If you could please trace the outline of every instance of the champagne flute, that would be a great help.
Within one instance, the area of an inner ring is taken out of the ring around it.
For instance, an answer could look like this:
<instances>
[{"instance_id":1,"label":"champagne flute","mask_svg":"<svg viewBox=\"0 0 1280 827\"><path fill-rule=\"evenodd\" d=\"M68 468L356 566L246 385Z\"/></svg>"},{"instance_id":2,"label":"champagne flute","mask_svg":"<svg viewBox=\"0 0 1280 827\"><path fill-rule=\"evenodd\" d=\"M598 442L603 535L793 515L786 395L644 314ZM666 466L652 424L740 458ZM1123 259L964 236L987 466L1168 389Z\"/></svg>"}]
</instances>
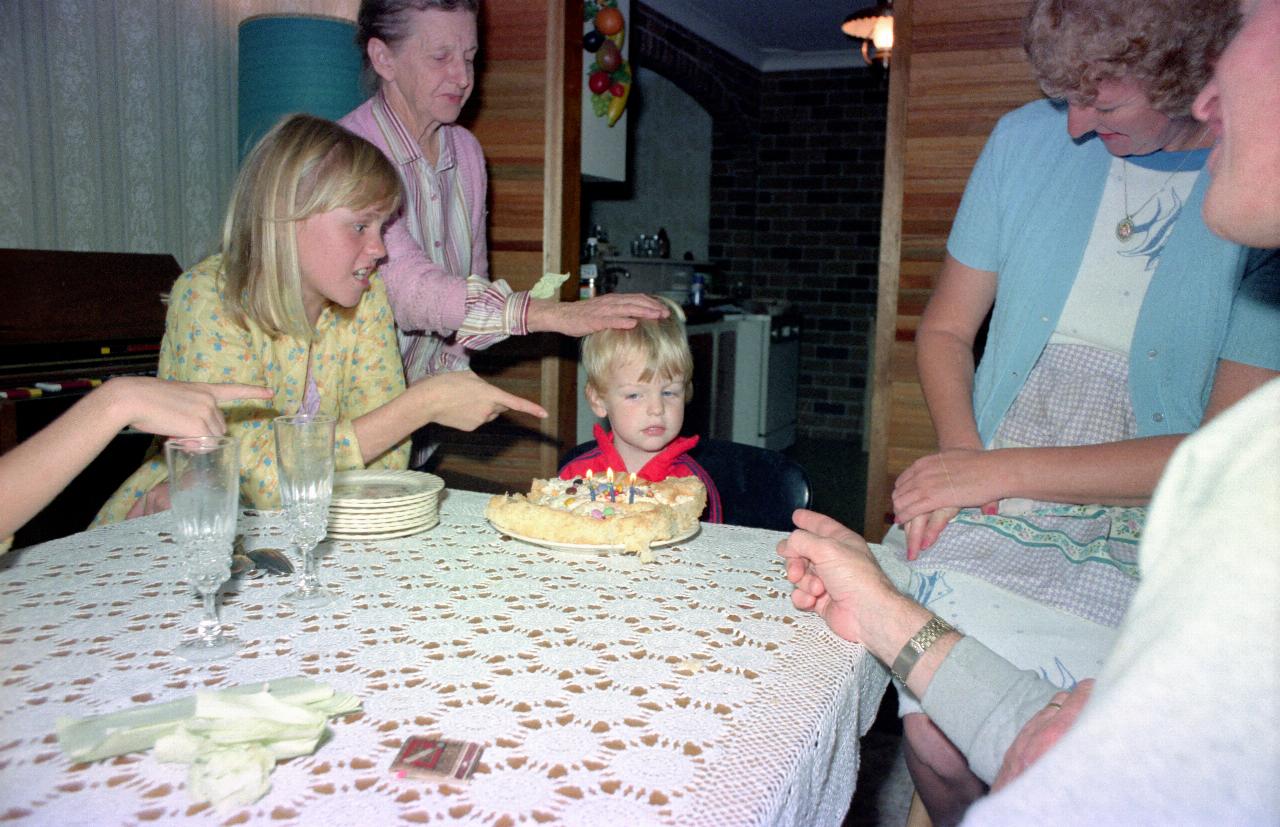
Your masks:
<instances>
[{"instance_id":1,"label":"champagne flute","mask_svg":"<svg viewBox=\"0 0 1280 827\"><path fill-rule=\"evenodd\" d=\"M225 633L218 619L216 599L219 588L229 578L239 502L239 444L233 436L174 437L165 443L165 454L168 467L174 536L184 555L187 577L202 598L204 609L196 638L177 645L176 654L189 660L206 661L223 657L239 649L242 641Z\"/></svg>"},{"instance_id":2,"label":"champagne flute","mask_svg":"<svg viewBox=\"0 0 1280 827\"><path fill-rule=\"evenodd\" d=\"M326 534L335 463L334 444L336 419L332 416L299 414L274 418L279 486L283 506L294 544L298 546L303 556L303 564L296 588L283 596L283 602L297 606L318 607L332 602L337 596L335 592L322 586L319 581L317 560L313 550Z\"/></svg>"}]
</instances>

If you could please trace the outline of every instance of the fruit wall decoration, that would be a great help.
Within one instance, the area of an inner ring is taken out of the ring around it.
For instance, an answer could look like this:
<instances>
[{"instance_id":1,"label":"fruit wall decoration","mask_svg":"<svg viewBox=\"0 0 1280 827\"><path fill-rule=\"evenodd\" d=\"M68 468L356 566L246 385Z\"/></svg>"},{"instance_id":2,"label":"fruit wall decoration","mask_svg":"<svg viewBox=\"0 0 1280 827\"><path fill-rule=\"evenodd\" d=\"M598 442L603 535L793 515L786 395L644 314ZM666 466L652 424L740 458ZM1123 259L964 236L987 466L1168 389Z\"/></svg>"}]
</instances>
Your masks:
<instances>
[{"instance_id":1,"label":"fruit wall decoration","mask_svg":"<svg viewBox=\"0 0 1280 827\"><path fill-rule=\"evenodd\" d=\"M591 94L591 104L596 117L607 117L608 127L613 127L624 113L632 84L631 67L621 52L625 39L625 21L622 13L617 7L617 0L586 0L584 7L584 21L588 25L583 40L584 49L595 56L587 68L587 84Z\"/></svg>"}]
</instances>

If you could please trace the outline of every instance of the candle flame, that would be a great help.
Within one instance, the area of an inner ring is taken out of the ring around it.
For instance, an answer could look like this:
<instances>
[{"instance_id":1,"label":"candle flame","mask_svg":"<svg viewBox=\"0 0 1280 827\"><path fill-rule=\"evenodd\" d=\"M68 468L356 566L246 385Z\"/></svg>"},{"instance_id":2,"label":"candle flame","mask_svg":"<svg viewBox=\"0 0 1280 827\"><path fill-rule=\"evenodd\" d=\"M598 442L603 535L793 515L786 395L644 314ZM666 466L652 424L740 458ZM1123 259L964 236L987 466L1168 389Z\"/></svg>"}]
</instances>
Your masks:
<instances>
[{"instance_id":1,"label":"candle flame","mask_svg":"<svg viewBox=\"0 0 1280 827\"><path fill-rule=\"evenodd\" d=\"M609 483L613 483L614 479L614 474L613 470L610 466L609 468L607 468L606 478Z\"/></svg>"}]
</instances>

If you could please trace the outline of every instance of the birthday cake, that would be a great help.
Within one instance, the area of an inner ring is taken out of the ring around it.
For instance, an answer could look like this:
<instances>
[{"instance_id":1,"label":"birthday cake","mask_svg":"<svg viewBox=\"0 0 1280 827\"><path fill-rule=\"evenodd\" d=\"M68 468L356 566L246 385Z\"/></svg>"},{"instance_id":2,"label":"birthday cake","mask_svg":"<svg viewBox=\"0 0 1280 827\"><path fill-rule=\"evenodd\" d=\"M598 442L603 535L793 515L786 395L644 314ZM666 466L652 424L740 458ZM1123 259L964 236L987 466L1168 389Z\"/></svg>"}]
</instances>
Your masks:
<instances>
[{"instance_id":1,"label":"birthday cake","mask_svg":"<svg viewBox=\"0 0 1280 827\"><path fill-rule=\"evenodd\" d=\"M706 489L696 477L671 477L659 482L626 478L617 482L594 480L586 476L569 479L535 479L528 494L493 496L486 509L486 517L500 530L552 543L620 547L650 560L649 548L652 544L688 534L695 529L706 504Z\"/></svg>"}]
</instances>

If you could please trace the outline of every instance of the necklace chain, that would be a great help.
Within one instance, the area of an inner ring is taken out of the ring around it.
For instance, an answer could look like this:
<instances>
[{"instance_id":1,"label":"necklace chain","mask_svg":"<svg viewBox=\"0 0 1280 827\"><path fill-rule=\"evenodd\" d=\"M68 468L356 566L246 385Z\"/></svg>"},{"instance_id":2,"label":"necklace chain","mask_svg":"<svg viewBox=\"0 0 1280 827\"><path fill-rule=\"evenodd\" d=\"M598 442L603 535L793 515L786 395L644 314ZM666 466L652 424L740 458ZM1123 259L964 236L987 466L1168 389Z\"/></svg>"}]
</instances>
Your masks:
<instances>
[{"instance_id":1,"label":"necklace chain","mask_svg":"<svg viewBox=\"0 0 1280 827\"><path fill-rule=\"evenodd\" d=\"M1165 190L1172 181L1183 169L1197 147L1207 133L1207 125L1200 133L1177 166L1164 181L1158 189L1154 192L1140 205L1131 212L1128 208L1127 183L1127 158L1121 157L1122 181L1124 204L1124 216L1116 225L1115 232L1117 239L1123 243L1129 241L1135 233L1135 227L1133 217L1139 213Z\"/></svg>"}]
</instances>

